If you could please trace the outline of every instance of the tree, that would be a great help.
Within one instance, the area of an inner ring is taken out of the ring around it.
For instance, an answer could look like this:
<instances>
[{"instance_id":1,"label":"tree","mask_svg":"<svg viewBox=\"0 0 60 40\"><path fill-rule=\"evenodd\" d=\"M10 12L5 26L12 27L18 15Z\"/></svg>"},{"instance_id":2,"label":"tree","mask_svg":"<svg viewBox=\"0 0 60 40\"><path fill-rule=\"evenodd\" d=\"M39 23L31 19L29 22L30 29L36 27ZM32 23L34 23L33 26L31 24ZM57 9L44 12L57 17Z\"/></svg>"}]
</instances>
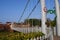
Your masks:
<instances>
[{"instance_id":1,"label":"tree","mask_svg":"<svg viewBox=\"0 0 60 40\"><path fill-rule=\"evenodd\" d=\"M29 23L31 27L33 25L34 26L39 25L37 26L41 26L41 20L39 19L27 19L23 22L25 23Z\"/></svg>"}]
</instances>

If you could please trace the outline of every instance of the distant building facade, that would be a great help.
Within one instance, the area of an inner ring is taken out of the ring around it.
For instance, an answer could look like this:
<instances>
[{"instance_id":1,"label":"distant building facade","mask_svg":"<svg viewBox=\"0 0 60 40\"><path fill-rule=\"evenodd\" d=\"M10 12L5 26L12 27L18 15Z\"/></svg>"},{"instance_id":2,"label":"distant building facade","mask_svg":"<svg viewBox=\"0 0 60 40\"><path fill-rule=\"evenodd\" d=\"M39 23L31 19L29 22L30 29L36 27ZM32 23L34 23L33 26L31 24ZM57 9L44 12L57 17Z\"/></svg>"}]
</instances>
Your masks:
<instances>
[{"instance_id":1,"label":"distant building facade","mask_svg":"<svg viewBox=\"0 0 60 40\"><path fill-rule=\"evenodd\" d=\"M0 23L0 31L6 31L11 32L12 31L10 25L12 24L9 22L5 23L7 24Z\"/></svg>"}]
</instances>

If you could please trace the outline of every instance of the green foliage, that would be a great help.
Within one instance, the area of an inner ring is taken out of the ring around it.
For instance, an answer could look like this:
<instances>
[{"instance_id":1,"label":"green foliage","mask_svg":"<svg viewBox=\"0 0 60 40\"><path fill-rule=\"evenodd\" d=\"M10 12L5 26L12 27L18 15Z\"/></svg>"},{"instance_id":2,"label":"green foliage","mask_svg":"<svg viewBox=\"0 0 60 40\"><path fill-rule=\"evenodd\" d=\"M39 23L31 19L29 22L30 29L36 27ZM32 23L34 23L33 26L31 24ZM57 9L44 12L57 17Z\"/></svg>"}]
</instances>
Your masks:
<instances>
[{"instance_id":1,"label":"green foliage","mask_svg":"<svg viewBox=\"0 0 60 40\"><path fill-rule=\"evenodd\" d=\"M45 35L41 32L37 32L25 33L13 32L12 33L8 32L0 32L0 40L25 40L30 39L36 37L43 36Z\"/></svg>"},{"instance_id":2,"label":"green foliage","mask_svg":"<svg viewBox=\"0 0 60 40\"><path fill-rule=\"evenodd\" d=\"M52 21L51 24L52 27L55 27L56 26L56 22L54 21Z\"/></svg>"},{"instance_id":3,"label":"green foliage","mask_svg":"<svg viewBox=\"0 0 60 40\"><path fill-rule=\"evenodd\" d=\"M41 20L39 19L27 19L26 18L25 23L29 23L32 27L32 24L34 26L39 25L37 26L41 26Z\"/></svg>"},{"instance_id":4,"label":"green foliage","mask_svg":"<svg viewBox=\"0 0 60 40\"><path fill-rule=\"evenodd\" d=\"M47 19L46 23L47 27L52 26L50 27L55 27L56 25L56 18L52 21L49 19Z\"/></svg>"}]
</instances>

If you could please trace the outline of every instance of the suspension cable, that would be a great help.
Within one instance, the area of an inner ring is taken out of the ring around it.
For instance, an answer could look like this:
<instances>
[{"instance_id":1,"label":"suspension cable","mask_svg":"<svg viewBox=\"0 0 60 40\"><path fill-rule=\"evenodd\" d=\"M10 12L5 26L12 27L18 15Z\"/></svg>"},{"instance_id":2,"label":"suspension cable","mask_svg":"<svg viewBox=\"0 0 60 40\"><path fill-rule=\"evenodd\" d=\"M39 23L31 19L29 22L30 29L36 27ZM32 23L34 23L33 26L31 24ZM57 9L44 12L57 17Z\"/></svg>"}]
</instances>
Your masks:
<instances>
[{"instance_id":1,"label":"suspension cable","mask_svg":"<svg viewBox=\"0 0 60 40\"><path fill-rule=\"evenodd\" d=\"M41 0L38 0L37 4L36 4L30 13L27 18L28 20L29 17L35 9L40 1Z\"/></svg>"},{"instance_id":2,"label":"suspension cable","mask_svg":"<svg viewBox=\"0 0 60 40\"><path fill-rule=\"evenodd\" d=\"M22 18L27 7L30 1L31 0L28 0L26 5L22 13L22 14L19 19L18 22L21 21Z\"/></svg>"}]
</instances>

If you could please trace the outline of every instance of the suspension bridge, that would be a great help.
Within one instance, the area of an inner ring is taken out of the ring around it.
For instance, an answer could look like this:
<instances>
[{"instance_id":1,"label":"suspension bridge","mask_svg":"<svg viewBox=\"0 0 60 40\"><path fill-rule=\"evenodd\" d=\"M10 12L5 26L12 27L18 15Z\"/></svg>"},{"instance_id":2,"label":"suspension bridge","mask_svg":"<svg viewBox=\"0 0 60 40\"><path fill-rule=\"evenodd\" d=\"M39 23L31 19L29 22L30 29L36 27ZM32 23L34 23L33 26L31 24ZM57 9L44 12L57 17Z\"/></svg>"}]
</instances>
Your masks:
<instances>
[{"instance_id":1,"label":"suspension bridge","mask_svg":"<svg viewBox=\"0 0 60 40\"><path fill-rule=\"evenodd\" d=\"M42 27L33 27L21 28L14 26L14 24L12 22L11 29L12 29L17 31L26 33L30 32L34 32L41 31L45 34L45 38L50 37L50 40L53 40L53 36L51 28L52 27L48 28L47 29L45 22L46 24L46 17L47 9L45 4L45 0L36 0L38 1L34 7L29 14L27 18L28 20L29 18L32 14L36 8L39 3L41 3L41 7L42 19ZM60 36L60 28L59 30L60 26L59 28L60 24L60 18L59 9L59 5L58 0L55 0L56 8L57 20L57 35ZM18 21L18 23L21 21L25 11L30 1L31 0L28 0L24 9L21 16L20 17ZM47 34L47 30L49 30L49 34ZM51 11L50 10L50 12L51 12ZM32 21L32 23L33 23L33 22ZM47 36L48 35L50 36Z\"/></svg>"}]
</instances>

